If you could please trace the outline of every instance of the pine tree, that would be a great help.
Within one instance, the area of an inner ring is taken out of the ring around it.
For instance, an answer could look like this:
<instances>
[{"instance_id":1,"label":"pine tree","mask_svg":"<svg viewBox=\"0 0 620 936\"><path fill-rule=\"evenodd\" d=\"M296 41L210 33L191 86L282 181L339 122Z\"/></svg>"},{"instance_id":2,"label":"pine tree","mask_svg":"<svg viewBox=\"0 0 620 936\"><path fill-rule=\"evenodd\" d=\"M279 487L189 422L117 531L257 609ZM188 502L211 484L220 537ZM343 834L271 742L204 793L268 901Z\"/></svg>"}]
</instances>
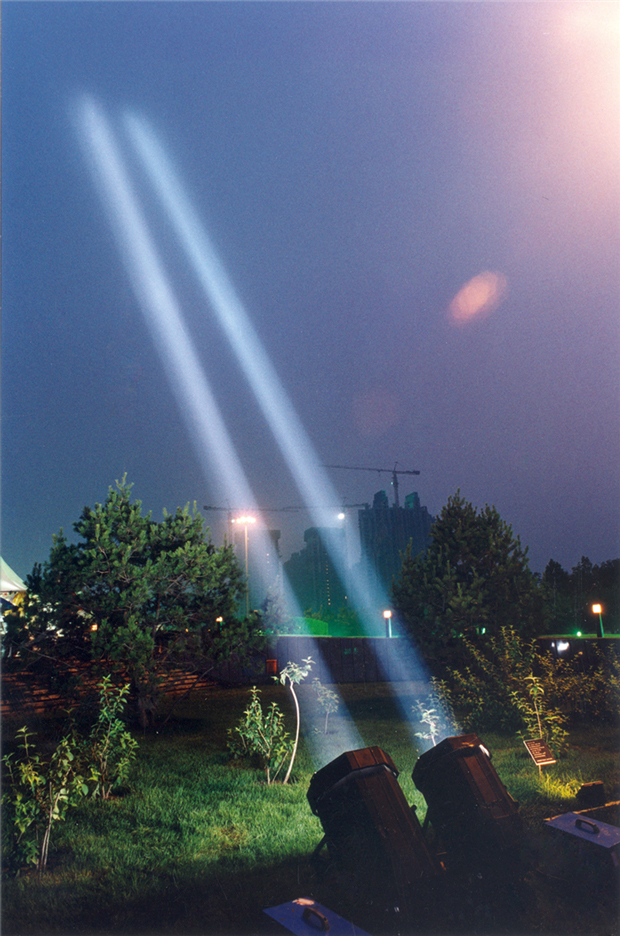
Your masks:
<instances>
[{"instance_id":1,"label":"pine tree","mask_svg":"<svg viewBox=\"0 0 620 936\"><path fill-rule=\"evenodd\" d=\"M155 522L150 514L143 515L141 501L131 501L131 485L124 479L109 491L106 503L84 508L73 528L80 541L70 544L61 530L54 539L48 562L35 568L28 582L29 600L23 616L19 659L28 666L38 659L97 660L104 668L121 670L131 682L133 700L144 725L157 700L160 673L168 665L204 658L215 660L234 655L243 656L259 643L261 638L235 616L243 588L243 577L231 546L215 547L209 540L202 516L186 507Z\"/></svg>"},{"instance_id":2,"label":"pine tree","mask_svg":"<svg viewBox=\"0 0 620 936\"><path fill-rule=\"evenodd\" d=\"M487 634L496 634L502 626L511 626L526 637L539 632L544 622L542 593L538 581L529 568L527 552L494 507L486 506L479 512L457 492L448 501L431 529L431 542L427 551L414 557L409 552L405 556L400 576L393 588L394 603L401 622L427 657L443 662L452 658L461 638L476 640Z\"/></svg>"}]
</instances>

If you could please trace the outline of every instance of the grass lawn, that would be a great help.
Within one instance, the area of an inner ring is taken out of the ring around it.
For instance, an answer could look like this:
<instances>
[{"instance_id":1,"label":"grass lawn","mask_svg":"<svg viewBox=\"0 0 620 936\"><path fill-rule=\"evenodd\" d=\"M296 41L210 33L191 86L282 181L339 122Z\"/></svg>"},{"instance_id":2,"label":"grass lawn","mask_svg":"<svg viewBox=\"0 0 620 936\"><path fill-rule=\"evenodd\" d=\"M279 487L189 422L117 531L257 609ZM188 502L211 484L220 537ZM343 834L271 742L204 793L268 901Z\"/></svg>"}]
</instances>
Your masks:
<instances>
[{"instance_id":1,"label":"grass lawn","mask_svg":"<svg viewBox=\"0 0 620 936\"><path fill-rule=\"evenodd\" d=\"M209 690L183 701L159 734L139 736L139 753L127 789L110 801L84 801L53 832L47 873L26 872L2 885L3 936L117 934L229 934L235 936L275 932L262 910L301 896L312 897L373 933L409 933L382 917L380 908L367 906L355 885L333 869L322 876L309 860L323 833L305 798L315 765L310 753L321 745L321 766L351 747L347 718L330 715L329 733L323 736L323 715L313 707L310 687L301 686L302 723L306 729L290 785L265 785L263 771L228 761L225 732L237 722L250 697L247 689ZM558 764L543 769L543 782L519 738L482 735L501 779L520 804L526 828L523 867L518 875L519 896L505 905L497 901L498 880L461 882L457 911L430 927L436 933L592 934L610 936L618 932L617 903L608 892L584 892L540 869L548 845L541 820L579 808L574 797L582 782L604 780L608 800L620 800L617 727L581 727L572 732L570 751ZM411 773L419 753L386 684L340 686L344 700L364 746L378 745L391 755L400 771L399 781L408 802L416 804L422 822L426 803L413 784ZM281 685L269 685L261 692L264 704L274 699L283 707L293 729L292 703ZM398 684L408 710L416 697L412 684ZM49 735L55 724L52 719L35 727ZM6 745L19 724L4 727ZM514 880L500 885L514 895ZM620 824L612 813L605 820Z\"/></svg>"}]
</instances>

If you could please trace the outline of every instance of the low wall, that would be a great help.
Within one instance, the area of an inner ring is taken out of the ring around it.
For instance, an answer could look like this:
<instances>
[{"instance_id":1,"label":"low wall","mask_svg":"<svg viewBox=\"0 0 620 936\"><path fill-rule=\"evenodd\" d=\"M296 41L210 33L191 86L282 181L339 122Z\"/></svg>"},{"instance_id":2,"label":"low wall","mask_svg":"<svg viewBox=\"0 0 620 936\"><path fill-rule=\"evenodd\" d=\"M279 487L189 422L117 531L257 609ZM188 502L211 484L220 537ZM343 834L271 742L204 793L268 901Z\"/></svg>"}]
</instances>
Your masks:
<instances>
[{"instance_id":1,"label":"low wall","mask_svg":"<svg viewBox=\"0 0 620 936\"><path fill-rule=\"evenodd\" d=\"M419 680L423 678L423 672L409 643L401 638L325 637L314 637L303 635L289 635L279 637L275 649L278 669L283 668L289 661L301 664L303 659L311 657L314 661L310 678L318 678L324 683L354 683Z\"/></svg>"},{"instance_id":2,"label":"low wall","mask_svg":"<svg viewBox=\"0 0 620 936\"><path fill-rule=\"evenodd\" d=\"M74 705L89 692L95 691L101 677L93 674L89 665L85 664L70 670L75 675L79 675L79 686L74 689L72 693L63 693L50 688L49 679L40 675L29 673L4 674L2 679L1 710L2 718L14 718L46 715L53 712L62 713ZM184 694L194 688L201 689L219 684L208 674L175 670L165 674L162 679L163 695L176 697ZM227 667L221 677L223 681L229 682L250 683L252 679L251 675L244 676L241 671L235 672L232 667Z\"/></svg>"},{"instance_id":3,"label":"low wall","mask_svg":"<svg viewBox=\"0 0 620 936\"><path fill-rule=\"evenodd\" d=\"M203 688L210 685L259 685L271 682L273 676L290 661L301 664L304 658L313 657L311 678L319 678L324 684L337 683L395 682L423 679L423 673L408 642L399 638L325 637L314 637L307 635L286 635L278 638L268 653L258 654L245 666L223 663L209 673L199 677L200 669L193 672L178 670L163 674L163 690L165 695L178 696L193 688ZM27 673L3 674L1 717L16 717L28 715L42 715L54 709L63 710L70 702L68 696L51 688L49 678ZM95 688L100 677L94 675L90 664L80 664L69 670L74 676L78 676L79 688L74 689L74 699ZM275 666L267 661L276 659Z\"/></svg>"}]
</instances>

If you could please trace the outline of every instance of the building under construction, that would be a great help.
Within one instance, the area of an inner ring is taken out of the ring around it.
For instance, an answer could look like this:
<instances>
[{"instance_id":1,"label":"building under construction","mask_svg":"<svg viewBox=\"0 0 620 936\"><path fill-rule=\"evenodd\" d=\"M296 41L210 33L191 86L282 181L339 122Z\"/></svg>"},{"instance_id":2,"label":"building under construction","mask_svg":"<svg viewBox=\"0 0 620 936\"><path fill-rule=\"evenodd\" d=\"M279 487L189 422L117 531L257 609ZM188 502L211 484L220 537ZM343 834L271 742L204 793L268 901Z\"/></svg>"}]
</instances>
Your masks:
<instances>
[{"instance_id":1,"label":"building under construction","mask_svg":"<svg viewBox=\"0 0 620 936\"><path fill-rule=\"evenodd\" d=\"M400 574L404 553L409 545L413 556L427 549L430 541L430 529L434 519L420 503L419 495L415 492L406 496L404 507L389 505L385 490L375 493L372 506L367 505L358 512L361 553L359 569L373 591L381 590L388 599L394 579ZM305 546L301 551L292 555L283 567L299 604L304 610L321 611L336 611L347 606L347 588L340 578L327 551L323 530L311 528L304 533ZM341 536L344 550L344 531L330 530L331 535Z\"/></svg>"},{"instance_id":2,"label":"building under construction","mask_svg":"<svg viewBox=\"0 0 620 936\"><path fill-rule=\"evenodd\" d=\"M337 611L346 606L346 598L345 587L338 574L325 544L325 536L321 529L313 527L306 530L304 534L305 547L300 552L294 553L284 565L284 570L297 601L302 611L310 610L317 613L321 611ZM330 530L330 538L340 537L344 552L344 530Z\"/></svg>"},{"instance_id":3,"label":"building under construction","mask_svg":"<svg viewBox=\"0 0 620 936\"><path fill-rule=\"evenodd\" d=\"M379 491L374 496L373 505L358 511L358 517L363 568L373 586L380 586L389 596L393 581L400 573L405 552L410 544L412 556L425 551L430 543L430 530L434 519L420 502L418 494L414 492L406 496L404 507L389 505L386 491Z\"/></svg>"}]
</instances>

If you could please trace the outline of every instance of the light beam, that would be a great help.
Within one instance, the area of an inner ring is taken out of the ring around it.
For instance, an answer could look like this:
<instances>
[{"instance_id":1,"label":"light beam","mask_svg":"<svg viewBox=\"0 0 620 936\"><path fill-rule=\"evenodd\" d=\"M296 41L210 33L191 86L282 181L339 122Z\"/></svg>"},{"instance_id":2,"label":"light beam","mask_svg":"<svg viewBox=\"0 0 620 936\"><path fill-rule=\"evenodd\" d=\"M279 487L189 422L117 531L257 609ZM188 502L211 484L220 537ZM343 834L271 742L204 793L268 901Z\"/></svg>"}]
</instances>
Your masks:
<instances>
[{"instance_id":1,"label":"light beam","mask_svg":"<svg viewBox=\"0 0 620 936\"><path fill-rule=\"evenodd\" d=\"M380 587L371 589L365 578L347 569L345 553L335 531L329 525L329 511L309 505L335 502L336 494L260 340L254 327L169 159L145 120L128 112L125 116L125 126L141 162L193 267L198 279L243 370L277 442L315 525L321 528L327 551L342 581L347 583L352 602L368 634L375 632L378 609L390 603ZM411 713L403 709L403 714L411 726ZM398 677L408 679L404 664Z\"/></svg>"},{"instance_id":2,"label":"light beam","mask_svg":"<svg viewBox=\"0 0 620 936\"><path fill-rule=\"evenodd\" d=\"M316 526L322 529L330 556L343 582L349 581L353 599L358 611L370 631L376 618L371 609L388 603L382 595L372 595L367 585L359 576L352 581L346 566L346 560L337 537L331 533L331 516L328 510L309 506L337 502L336 494L267 354L204 228L161 146L144 120L129 113L125 118L126 127L140 159L194 268L198 279L240 363Z\"/></svg>"},{"instance_id":3,"label":"light beam","mask_svg":"<svg viewBox=\"0 0 620 936\"><path fill-rule=\"evenodd\" d=\"M181 411L204 467L208 464L223 484L231 500L251 504L256 502L217 404L186 327L181 310L151 236L111 128L101 109L91 97L84 97L77 107L76 115L79 137L131 282ZM302 616L288 583L283 581L284 596L291 617ZM363 743L350 718L343 721L347 744L359 745ZM257 533L264 539L264 548L258 549L258 562L267 552L268 541L264 530Z\"/></svg>"}]
</instances>

